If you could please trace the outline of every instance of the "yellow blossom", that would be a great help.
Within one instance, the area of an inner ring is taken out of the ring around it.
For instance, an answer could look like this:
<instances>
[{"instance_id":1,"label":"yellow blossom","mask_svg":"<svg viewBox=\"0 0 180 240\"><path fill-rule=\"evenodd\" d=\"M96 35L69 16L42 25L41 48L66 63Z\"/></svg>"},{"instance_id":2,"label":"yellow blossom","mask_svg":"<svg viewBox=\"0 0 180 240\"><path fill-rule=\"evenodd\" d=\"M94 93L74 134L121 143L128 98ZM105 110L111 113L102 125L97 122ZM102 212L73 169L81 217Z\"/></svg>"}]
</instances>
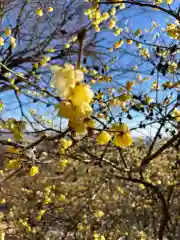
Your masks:
<instances>
[{"instance_id":1,"label":"yellow blossom","mask_svg":"<svg viewBox=\"0 0 180 240\"><path fill-rule=\"evenodd\" d=\"M81 120L77 119L73 119L69 121L69 125L68 126L73 130L78 133L84 133L85 132L87 128L85 122Z\"/></svg>"},{"instance_id":2,"label":"yellow blossom","mask_svg":"<svg viewBox=\"0 0 180 240\"><path fill-rule=\"evenodd\" d=\"M101 17L102 19L102 20L106 21L110 16L108 12L104 12Z\"/></svg>"},{"instance_id":3,"label":"yellow blossom","mask_svg":"<svg viewBox=\"0 0 180 240\"><path fill-rule=\"evenodd\" d=\"M173 3L173 0L166 0L166 4L170 4L169 5Z\"/></svg>"},{"instance_id":4,"label":"yellow blossom","mask_svg":"<svg viewBox=\"0 0 180 240\"><path fill-rule=\"evenodd\" d=\"M59 199L58 197L59 201L65 201L66 199L65 195L64 194L60 194Z\"/></svg>"},{"instance_id":5,"label":"yellow blossom","mask_svg":"<svg viewBox=\"0 0 180 240\"><path fill-rule=\"evenodd\" d=\"M68 49L68 47L69 49L71 45L68 43L67 42L64 46L64 48Z\"/></svg>"},{"instance_id":6,"label":"yellow blossom","mask_svg":"<svg viewBox=\"0 0 180 240\"><path fill-rule=\"evenodd\" d=\"M0 231L0 240L5 240L5 232L1 230Z\"/></svg>"},{"instance_id":7,"label":"yellow blossom","mask_svg":"<svg viewBox=\"0 0 180 240\"><path fill-rule=\"evenodd\" d=\"M45 197L43 203L46 205L52 202L51 198L47 197Z\"/></svg>"},{"instance_id":8,"label":"yellow blossom","mask_svg":"<svg viewBox=\"0 0 180 240\"><path fill-rule=\"evenodd\" d=\"M29 175L30 176L34 176L39 173L39 168L37 166L33 166L30 168Z\"/></svg>"},{"instance_id":9,"label":"yellow blossom","mask_svg":"<svg viewBox=\"0 0 180 240\"><path fill-rule=\"evenodd\" d=\"M116 36L120 35L123 30L122 28L117 28L114 32L115 37Z\"/></svg>"},{"instance_id":10,"label":"yellow blossom","mask_svg":"<svg viewBox=\"0 0 180 240\"><path fill-rule=\"evenodd\" d=\"M69 165L69 160L65 159L66 160L63 160L59 162L59 166L63 168L67 167L68 163Z\"/></svg>"},{"instance_id":11,"label":"yellow blossom","mask_svg":"<svg viewBox=\"0 0 180 240\"><path fill-rule=\"evenodd\" d=\"M74 106L79 106L82 102L85 103L89 103L87 104L91 103L91 102L93 98L93 94L94 96L92 89L91 91L90 86L84 83L79 83L81 84L76 85L72 91L70 98L70 99Z\"/></svg>"},{"instance_id":12,"label":"yellow blossom","mask_svg":"<svg viewBox=\"0 0 180 240\"><path fill-rule=\"evenodd\" d=\"M109 22L109 26L108 24L109 29L113 29L116 25L116 21L113 19L112 18Z\"/></svg>"},{"instance_id":13,"label":"yellow blossom","mask_svg":"<svg viewBox=\"0 0 180 240\"><path fill-rule=\"evenodd\" d=\"M128 45L131 45L133 42L134 41L130 39L126 39L128 40L126 41Z\"/></svg>"},{"instance_id":14,"label":"yellow blossom","mask_svg":"<svg viewBox=\"0 0 180 240\"><path fill-rule=\"evenodd\" d=\"M4 168L8 170L12 169L16 169L20 167L22 161L19 159L12 159L14 160L9 160L6 164L5 162Z\"/></svg>"},{"instance_id":15,"label":"yellow blossom","mask_svg":"<svg viewBox=\"0 0 180 240\"><path fill-rule=\"evenodd\" d=\"M52 82L55 88L56 88L60 95L67 97L70 95L71 90L75 87L76 83L81 81L84 79L84 75L82 71L74 68L75 67L70 64L65 64L64 67L62 67L55 65L50 67L50 68L54 75L53 74Z\"/></svg>"},{"instance_id":16,"label":"yellow blossom","mask_svg":"<svg viewBox=\"0 0 180 240\"><path fill-rule=\"evenodd\" d=\"M13 49L14 48L16 47L16 39L14 37L10 37L10 43Z\"/></svg>"},{"instance_id":17,"label":"yellow blossom","mask_svg":"<svg viewBox=\"0 0 180 240\"><path fill-rule=\"evenodd\" d=\"M47 11L48 9L48 12L53 12L54 8L53 10L53 7L48 7Z\"/></svg>"},{"instance_id":18,"label":"yellow blossom","mask_svg":"<svg viewBox=\"0 0 180 240\"><path fill-rule=\"evenodd\" d=\"M59 104L59 114L60 116L68 119L74 117L75 115L75 110L72 104L73 103L71 103L68 101L61 101Z\"/></svg>"},{"instance_id":19,"label":"yellow blossom","mask_svg":"<svg viewBox=\"0 0 180 240\"><path fill-rule=\"evenodd\" d=\"M6 28L4 32L7 37L9 37L10 36L12 32L10 28Z\"/></svg>"},{"instance_id":20,"label":"yellow blossom","mask_svg":"<svg viewBox=\"0 0 180 240\"><path fill-rule=\"evenodd\" d=\"M0 204L6 203L6 201L3 197L3 199L0 199Z\"/></svg>"},{"instance_id":21,"label":"yellow blossom","mask_svg":"<svg viewBox=\"0 0 180 240\"><path fill-rule=\"evenodd\" d=\"M4 41L3 37L0 36L0 46L4 46Z\"/></svg>"},{"instance_id":22,"label":"yellow blossom","mask_svg":"<svg viewBox=\"0 0 180 240\"><path fill-rule=\"evenodd\" d=\"M37 16L42 17L43 16L43 12L42 8L38 8L36 11Z\"/></svg>"},{"instance_id":23,"label":"yellow blossom","mask_svg":"<svg viewBox=\"0 0 180 240\"><path fill-rule=\"evenodd\" d=\"M112 129L115 133L119 134L120 133L124 133L129 131L128 126L126 124L120 123L116 123L112 125Z\"/></svg>"},{"instance_id":24,"label":"yellow blossom","mask_svg":"<svg viewBox=\"0 0 180 240\"><path fill-rule=\"evenodd\" d=\"M117 8L113 7L110 12L110 13L113 17L116 13L116 9Z\"/></svg>"},{"instance_id":25,"label":"yellow blossom","mask_svg":"<svg viewBox=\"0 0 180 240\"><path fill-rule=\"evenodd\" d=\"M97 218L100 218L104 216L104 212L100 210L96 210L93 215Z\"/></svg>"},{"instance_id":26,"label":"yellow blossom","mask_svg":"<svg viewBox=\"0 0 180 240\"><path fill-rule=\"evenodd\" d=\"M20 153L20 149L15 148L12 146L8 146L8 149L7 149L9 153L15 153L19 154Z\"/></svg>"},{"instance_id":27,"label":"yellow blossom","mask_svg":"<svg viewBox=\"0 0 180 240\"><path fill-rule=\"evenodd\" d=\"M163 0L155 0L155 4L159 5L163 3Z\"/></svg>"},{"instance_id":28,"label":"yellow blossom","mask_svg":"<svg viewBox=\"0 0 180 240\"><path fill-rule=\"evenodd\" d=\"M111 137L109 133L105 131L101 131L103 132L99 133L96 139L97 143L101 145L108 144L109 140L110 142Z\"/></svg>"},{"instance_id":29,"label":"yellow blossom","mask_svg":"<svg viewBox=\"0 0 180 240\"><path fill-rule=\"evenodd\" d=\"M128 146L132 145L132 137L130 133L131 132L124 132L126 133L121 133L115 136L114 138L114 142L115 146L120 147L130 147Z\"/></svg>"},{"instance_id":30,"label":"yellow blossom","mask_svg":"<svg viewBox=\"0 0 180 240\"><path fill-rule=\"evenodd\" d=\"M63 139L60 140L60 146L64 149L66 150L68 148L72 145L72 140L63 138Z\"/></svg>"},{"instance_id":31,"label":"yellow blossom","mask_svg":"<svg viewBox=\"0 0 180 240\"><path fill-rule=\"evenodd\" d=\"M93 240L105 240L105 239L104 235L99 234L96 232L94 232L93 235Z\"/></svg>"},{"instance_id":32,"label":"yellow blossom","mask_svg":"<svg viewBox=\"0 0 180 240\"><path fill-rule=\"evenodd\" d=\"M180 121L180 110L179 110L176 108L175 108L172 114L172 117L175 118L176 121Z\"/></svg>"},{"instance_id":33,"label":"yellow blossom","mask_svg":"<svg viewBox=\"0 0 180 240\"><path fill-rule=\"evenodd\" d=\"M96 124L94 120L93 119L89 119L85 121L85 122L87 126L87 127L91 128L95 128Z\"/></svg>"},{"instance_id":34,"label":"yellow blossom","mask_svg":"<svg viewBox=\"0 0 180 240\"><path fill-rule=\"evenodd\" d=\"M131 91L134 84L134 82L132 81L128 81L126 84L125 88L129 91Z\"/></svg>"},{"instance_id":35,"label":"yellow blossom","mask_svg":"<svg viewBox=\"0 0 180 240\"><path fill-rule=\"evenodd\" d=\"M124 40L121 40L119 41L114 44L114 48L116 49L121 47L124 43Z\"/></svg>"}]
</instances>

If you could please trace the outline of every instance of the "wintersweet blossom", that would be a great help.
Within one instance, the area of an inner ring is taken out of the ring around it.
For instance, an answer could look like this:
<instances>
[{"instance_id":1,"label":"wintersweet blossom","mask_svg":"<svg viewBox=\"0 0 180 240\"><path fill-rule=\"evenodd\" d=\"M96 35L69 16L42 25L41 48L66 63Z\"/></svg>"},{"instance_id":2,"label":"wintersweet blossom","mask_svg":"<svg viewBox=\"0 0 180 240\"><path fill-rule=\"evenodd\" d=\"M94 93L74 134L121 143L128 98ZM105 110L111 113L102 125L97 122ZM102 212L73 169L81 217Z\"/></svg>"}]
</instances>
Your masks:
<instances>
[{"instance_id":1,"label":"wintersweet blossom","mask_svg":"<svg viewBox=\"0 0 180 240\"><path fill-rule=\"evenodd\" d=\"M114 141L115 146L120 147L130 147L128 146L132 145L133 140L127 125L125 124L119 123L121 124L113 124L112 126L112 130L114 133L114 138L113 143Z\"/></svg>"},{"instance_id":2,"label":"wintersweet blossom","mask_svg":"<svg viewBox=\"0 0 180 240\"><path fill-rule=\"evenodd\" d=\"M34 176L39 173L39 168L36 166L32 166L29 171L29 176Z\"/></svg>"},{"instance_id":3,"label":"wintersweet blossom","mask_svg":"<svg viewBox=\"0 0 180 240\"><path fill-rule=\"evenodd\" d=\"M76 85L74 89L73 88L72 93L70 97L71 101L72 102L74 106L79 106L82 102L90 104L93 98L93 94L94 95L92 90L91 90L90 86L84 83L79 83L81 84Z\"/></svg>"},{"instance_id":4,"label":"wintersweet blossom","mask_svg":"<svg viewBox=\"0 0 180 240\"><path fill-rule=\"evenodd\" d=\"M104 131L103 131L99 133L96 139L97 143L101 145L108 144L109 140L110 142L111 136L108 132Z\"/></svg>"},{"instance_id":5,"label":"wintersweet blossom","mask_svg":"<svg viewBox=\"0 0 180 240\"><path fill-rule=\"evenodd\" d=\"M82 81L84 78L83 72L77 69L75 69L73 65L69 64L65 64L64 67L61 67L57 65L51 66L50 68L53 74L52 82L54 87L55 87L60 95L60 96L67 97L70 95L72 89L75 87L76 83Z\"/></svg>"}]
</instances>

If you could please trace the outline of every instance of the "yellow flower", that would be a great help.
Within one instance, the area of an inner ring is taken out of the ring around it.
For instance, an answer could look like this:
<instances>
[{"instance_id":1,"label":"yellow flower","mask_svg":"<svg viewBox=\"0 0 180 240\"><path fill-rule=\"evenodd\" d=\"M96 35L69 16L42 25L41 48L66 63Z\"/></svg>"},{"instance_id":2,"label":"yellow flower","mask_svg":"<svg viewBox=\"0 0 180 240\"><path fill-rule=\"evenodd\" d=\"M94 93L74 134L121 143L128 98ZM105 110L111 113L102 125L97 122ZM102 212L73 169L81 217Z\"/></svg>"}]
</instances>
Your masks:
<instances>
[{"instance_id":1,"label":"yellow flower","mask_svg":"<svg viewBox=\"0 0 180 240\"><path fill-rule=\"evenodd\" d=\"M131 45L133 42L134 41L130 39L126 39L128 40L126 41L128 45Z\"/></svg>"},{"instance_id":2,"label":"yellow flower","mask_svg":"<svg viewBox=\"0 0 180 240\"><path fill-rule=\"evenodd\" d=\"M95 79L91 79L90 82L91 84L95 84L96 82L96 80Z\"/></svg>"},{"instance_id":3,"label":"yellow flower","mask_svg":"<svg viewBox=\"0 0 180 240\"><path fill-rule=\"evenodd\" d=\"M154 100L149 96L145 96L145 100L148 105Z\"/></svg>"},{"instance_id":4,"label":"yellow flower","mask_svg":"<svg viewBox=\"0 0 180 240\"><path fill-rule=\"evenodd\" d=\"M14 48L16 47L16 39L14 37L10 37L10 43L13 49Z\"/></svg>"},{"instance_id":5,"label":"yellow flower","mask_svg":"<svg viewBox=\"0 0 180 240\"><path fill-rule=\"evenodd\" d=\"M116 36L120 35L123 30L122 28L117 28L114 32L115 37Z\"/></svg>"},{"instance_id":6,"label":"yellow flower","mask_svg":"<svg viewBox=\"0 0 180 240\"><path fill-rule=\"evenodd\" d=\"M180 38L180 27L178 25L174 24L167 24L166 30L168 35L173 38L179 40Z\"/></svg>"},{"instance_id":7,"label":"yellow flower","mask_svg":"<svg viewBox=\"0 0 180 240\"><path fill-rule=\"evenodd\" d=\"M132 145L132 137L130 133L131 132L124 132L126 133L121 133L115 136L114 138L114 142L115 146L120 147L127 147L131 145Z\"/></svg>"},{"instance_id":8,"label":"yellow flower","mask_svg":"<svg viewBox=\"0 0 180 240\"><path fill-rule=\"evenodd\" d=\"M108 24L109 29L113 29L116 25L116 21L113 19L112 18L109 22L109 26Z\"/></svg>"},{"instance_id":9,"label":"yellow flower","mask_svg":"<svg viewBox=\"0 0 180 240\"><path fill-rule=\"evenodd\" d=\"M91 128L95 128L96 124L94 120L93 119L89 119L85 121L87 126L87 127Z\"/></svg>"},{"instance_id":10,"label":"yellow flower","mask_svg":"<svg viewBox=\"0 0 180 240\"><path fill-rule=\"evenodd\" d=\"M38 63L34 63L33 66L36 70L37 69L39 65Z\"/></svg>"},{"instance_id":11,"label":"yellow flower","mask_svg":"<svg viewBox=\"0 0 180 240\"><path fill-rule=\"evenodd\" d=\"M101 145L108 144L109 140L110 142L111 137L109 133L105 131L102 131L97 137L96 139L97 143Z\"/></svg>"},{"instance_id":12,"label":"yellow flower","mask_svg":"<svg viewBox=\"0 0 180 240\"><path fill-rule=\"evenodd\" d=\"M71 45L68 43L67 42L64 46L64 48L68 49L68 47L69 49Z\"/></svg>"},{"instance_id":13,"label":"yellow flower","mask_svg":"<svg viewBox=\"0 0 180 240\"><path fill-rule=\"evenodd\" d=\"M66 160L63 160L59 162L59 166L63 168L67 167L68 163L69 165L69 160L65 159Z\"/></svg>"},{"instance_id":14,"label":"yellow flower","mask_svg":"<svg viewBox=\"0 0 180 240\"><path fill-rule=\"evenodd\" d=\"M128 81L126 84L125 88L129 91L131 91L134 84L134 82L132 81Z\"/></svg>"},{"instance_id":15,"label":"yellow flower","mask_svg":"<svg viewBox=\"0 0 180 240\"><path fill-rule=\"evenodd\" d=\"M120 40L120 41L115 43L114 46L115 49L119 48L123 45L124 41L125 40Z\"/></svg>"},{"instance_id":16,"label":"yellow flower","mask_svg":"<svg viewBox=\"0 0 180 240\"><path fill-rule=\"evenodd\" d=\"M83 119L91 117L93 111L91 106L87 103L81 103L81 105L75 107L75 111L74 115L75 113L75 118L78 119L78 118L81 119L79 118Z\"/></svg>"},{"instance_id":17,"label":"yellow flower","mask_svg":"<svg viewBox=\"0 0 180 240\"><path fill-rule=\"evenodd\" d=\"M39 168L37 166L33 166L30 168L29 175L30 176L34 176L39 173Z\"/></svg>"},{"instance_id":18,"label":"yellow flower","mask_svg":"<svg viewBox=\"0 0 180 240\"><path fill-rule=\"evenodd\" d=\"M110 13L113 17L116 13L116 8L113 7L110 12Z\"/></svg>"},{"instance_id":19,"label":"yellow flower","mask_svg":"<svg viewBox=\"0 0 180 240\"><path fill-rule=\"evenodd\" d=\"M5 162L4 168L8 170L12 169L16 169L20 167L22 161L19 159L15 160L17 159L12 159L14 160L9 160L6 164Z\"/></svg>"},{"instance_id":20,"label":"yellow flower","mask_svg":"<svg viewBox=\"0 0 180 240\"><path fill-rule=\"evenodd\" d=\"M72 145L72 140L69 140L64 138L60 140L60 146L64 149L66 150L68 148Z\"/></svg>"},{"instance_id":21,"label":"yellow flower","mask_svg":"<svg viewBox=\"0 0 180 240\"><path fill-rule=\"evenodd\" d=\"M48 12L53 12L54 8L53 10L53 7L48 7Z\"/></svg>"},{"instance_id":22,"label":"yellow flower","mask_svg":"<svg viewBox=\"0 0 180 240\"><path fill-rule=\"evenodd\" d=\"M0 200L0 204L6 203L6 200L4 198Z\"/></svg>"},{"instance_id":23,"label":"yellow flower","mask_svg":"<svg viewBox=\"0 0 180 240\"><path fill-rule=\"evenodd\" d=\"M59 199L59 201L65 201L66 199L65 195L64 194L60 194Z\"/></svg>"},{"instance_id":24,"label":"yellow flower","mask_svg":"<svg viewBox=\"0 0 180 240\"><path fill-rule=\"evenodd\" d=\"M46 205L52 202L51 198L47 197L45 197L43 203Z\"/></svg>"},{"instance_id":25,"label":"yellow flower","mask_svg":"<svg viewBox=\"0 0 180 240\"><path fill-rule=\"evenodd\" d=\"M124 133L129 131L128 126L126 124L120 123L116 123L112 125L112 129L115 133L119 134L120 133Z\"/></svg>"},{"instance_id":26,"label":"yellow flower","mask_svg":"<svg viewBox=\"0 0 180 240\"><path fill-rule=\"evenodd\" d=\"M94 96L93 92L90 88L90 86L84 83L79 83L81 84L76 85L74 89L72 91L72 95L71 93L70 99L74 106L79 106L82 102L85 103L89 103L87 104L91 103L91 102L93 98L93 94Z\"/></svg>"},{"instance_id":27,"label":"yellow flower","mask_svg":"<svg viewBox=\"0 0 180 240\"><path fill-rule=\"evenodd\" d=\"M104 235L99 234L95 231L93 234L93 240L105 240L105 239Z\"/></svg>"},{"instance_id":28,"label":"yellow flower","mask_svg":"<svg viewBox=\"0 0 180 240\"><path fill-rule=\"evenodd\" d=\"M129 101L131 98L132 97L128 94L123 94L118 97L119 101L124 102Z\"/></svg>"},{"instance_id":29,"label":"yellow flower","mask_svg":"<svg viewBox=\"0 0 180 240\"><path fill-rule=\"evenodd\" d=\"M39 7L36 11L37 16L42 17L43 15L43 10L40 8Z\"/></svg>"},{"instance_id":30,"label":"yellow flower","mask_svg":"<svg viewBox=\"0 0 180 240\"><path fill-rule=\"evenodd\" d=\"M155 4L159 5L163 3L163 0L155 0Z\"/></svg>"},{"instance_id":31,"label":"yellow flower","mask_svg":"<svg viewBox=\"0 0 180 240\"><path fill-rule=\"evenodd\" d=\"M4 40L0 35L0 46L4 46Z\"/></svg>"},{"instance_id":32,"label":"yellow flower","mask_svg":"<svg viewBox=\"0 0 180 240\"><path fill-rule=\"evenodd\" d=\"M173 0L166 0L166 4L170 4L169 5L173 3Z\"/></svg>"},{"instance_id":33,"label":"yellow flower","mask_svg":"<svg viewBox=\"0 0 180 240\"><path fill-rule=\"evenodd\" d=\"M172 114L172 117L175 118L176 121L180 121L180 110L179 110L176 108L175 108Z\"/></svg>"},{"instance_id":34,"label":"yellow flower","mask_svg":"<svg viewBox=\"0 0 180 240\"><path fill-rule=\"evenodd\" d=\"M87 128L84 121L77 119L73 119L69 121L69 127L78 133L84 133L85 132Z\"/></svg>"},{"instance_id":35,"label":"yellow flower","mask_svg":"<svg viewBox=\"0 0 180 240\"><path fill-rule=\"evenodd\" d=\"M82 120L91 116L93 111L91 106L90 105L86 103L82 103L81 105L77 106L73 106L72 103L65 101L61 101L59 105L59 115L65 118L70 119L77 120L81 119Z\"/></svg>"},{"instance_id":36,"label":"yellow flower","mask_svg":"<svg viewBox=\"0 0 180 240\"><path fill-rule=\"evenodd\" d=\"M10 28L6 28L4 32L7 37L9 37L10 36L12 32Z\"/></svg>"},{"instance_id":37,"label":"yellow flower","mask_svg":"<svg viewBox=\"0 0 180 240\"><path fill-rule=\"evenodd\" d=\"M68 101L61 101L59 104L59 114L60 116L68 119L74 117L75 115L75 110L72 104Z\"/></svg>"},{"instance_id":38,"label":"yellow flower","mask_svg":"<svg viewBox=\"0 0 180 240\"><path fill-rule=\"evenodd\" d=\"M5 231L4 233L1 229L0 231L0 240L5 240Z\"/></svg>"},{"instance_id":39,"label":"yellow flower","mask_svg":"<svg viewBox=\"0 0 180 240\"><path fill-rule=\"evenodd\" d=\"M55 65L50 67L50 68L54 75L53 74L52 82L54 86L57 90L61 96L68 97L69 97L70 94L72 89L75 87L76 83L81 81L84 79L84 75L83 72L77 69L75 69L73 68L75 67L70 64L65 64L63 68L59 66Z\"/></svg>"},{"instance_id":40,"label":"yellow flower","mask_svg":"<svg viewBox=\"0 0 180 240\"><path fill-rule=\"evenodd\" d=\"M101 17L103 21L106 21L110 16L108 12L104 12Z\"/></svg>"},{"instance_id":41,"label":"yellow flower","mask_svg":"<svg viewBox=\"0 0 180 240\"><path fill-rule=\"evenodd\" d=\"M8 146L8 149L7 149L9 153L15 153L19 154L20 153L20 149L15 148L12 146Z\"/></svg>"},{"instance_id":42,"label":"yellow flower","mask_svg":"<svg viewBox=\"0 0 180 240\"><path fill-rule=\"evenodd\" d=\"M149 58L150 56L149 50L146 48L141 48L139 52L140 54L140 56L142 56L146 58Z\"/></svg>"},{"instance_id":43,"label":"yellow flower","mask_svg":"<svg viewBox=\"0 0 180 240\"><path fill-rule=\"evenodd\" d=\"M100 218L104 216L104 212L100 210L96 210L93 215L97 218Z\"/></svg>"}]
</instances>

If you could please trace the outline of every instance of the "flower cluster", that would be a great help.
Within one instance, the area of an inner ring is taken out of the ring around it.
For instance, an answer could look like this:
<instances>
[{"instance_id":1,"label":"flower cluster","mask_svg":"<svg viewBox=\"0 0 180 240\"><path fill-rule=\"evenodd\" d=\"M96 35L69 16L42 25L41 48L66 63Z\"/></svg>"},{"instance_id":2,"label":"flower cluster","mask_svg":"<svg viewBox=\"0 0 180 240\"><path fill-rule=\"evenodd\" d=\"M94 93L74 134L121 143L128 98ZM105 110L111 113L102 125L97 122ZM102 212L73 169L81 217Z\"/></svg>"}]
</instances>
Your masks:
<instances>
[{"instance_id":1,"label":"flower cluster","mask_svg":"<svg viewBox=\"0 0 180 240\"><path fill-rule=\"evenodd\" d=\"M101 145L108 144L111 139L112 136L113 138L113 142L115 146L124 148L125 147L130 147L128 146L132 145L132 137L127 125L126 124L116 123L117 124L113 124L109 134L107 131L103 131L99 133L96 139L97 143Z\"/></svg>"},{"instance_id":2,"label":"flower cluster","mask_svg":"<svg viewBox=\"0 0 180 240\"><path fill-rule=\"evenodd\" d=\"M177 40L180 40L180 26L177 24L168 24L166 28L167 34L171 37Z\"/></svg>"},{"instance_id":3,"label":"flower cluster","mask_svg":"<svg viewBox=\"0 0 180 240\"><path fill-rule=\"evenodd\" d=\"M51 67L51 70L54 74L52 80L53 87L56 88L60 97L63 97L63 100L59 104L59 114L63 117L69 119L69 127L75 131L80 133L85 131L87 127L86 120L91 117L92 111L91 103L93 99L94 94L89 85L83 83L84 75L82 71L74 68L71 64L65 64L64 67L54 66Z\"/></svg>"}]
</instances>

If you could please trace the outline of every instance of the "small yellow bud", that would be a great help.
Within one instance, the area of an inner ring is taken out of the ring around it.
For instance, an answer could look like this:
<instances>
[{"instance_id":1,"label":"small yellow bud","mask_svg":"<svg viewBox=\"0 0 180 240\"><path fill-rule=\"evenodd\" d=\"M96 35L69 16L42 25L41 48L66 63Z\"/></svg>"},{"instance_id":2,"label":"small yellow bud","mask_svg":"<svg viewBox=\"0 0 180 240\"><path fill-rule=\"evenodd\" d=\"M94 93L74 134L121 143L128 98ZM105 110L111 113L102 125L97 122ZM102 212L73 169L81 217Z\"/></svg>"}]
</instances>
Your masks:
<instances>
[{"instance_id":1,"label":"small yellow bud","mask_svg":"<svg viewBox=\"0 0 180 240\"><path fill-rule=\"evenodd\" d=\"M53 7L48 7L48 12L53 12L54 8L53 10Z\"/></svg>"},{"instance_id":2,"label":"small yellow bud","mask_svg":"<svg viewBox=\"0 0 180 240\"><path fill-rule=\"evenodd\" d=\"M10 28L6 28L4 32L7 37L9 37L10 36L12 32Z\"/></svg>"},{"instance_id":3,"label":"small yellow bud","mask_svg":"<svg viewBox=\"0 0 180 240\"><path fill-rule=\"evenodd\" d=\"M109 133L105 131L102 131L97 137L96 139L97 143L101 145L108 144L109 140L110 142L111 137Z\"/></svg>"},{"instance_id":4,"label":"small yellow bud","mask_svg":"<svg viewBox=\"0 0 180 240\"><path fill-rule=\"evenodd\" d=\"M40 8L39 7L36 11L37 16L42 17L43 15L43 10Z\"/></svg>"},{"instance_id":5,"label":"small yellow bud","mask_svg":"<svg viewBox=\"0 0 180 240\"><path fill-rule=\"evenodd\" d=\"M173 3L173 0L166 0L166 4L170 4L169 5Z\"/></svg>"},{"instance_id":6,"label":"small yellow bud","mask_svg":"<svg viewBox=\"0 0 180 240\"><path fill-rule=\"evenodd\" d=\"M0 35L0 46L4 46L4 40Z\"/></svg>"},{"instance_id":7,"label":"small yellow bud","mask_svg":"<svg viewBox=\"0 0 180 240\"><path fill-rule=\"evenodd\" d=\"M133 42L134 41L130 39L126 39L128 40L126 41L128 45L131 45Z\"/></svg>"},{"instance_id":8,"label":"small yellow bud","mask_svg":"<svg viewBox=\"0 0 180 240\"><path fill-rule=\"evenodd\" d=\"M39 173L39 168L36 166L32 166L29 172L29 176L34 176Z\"/></svg>"}]
</instances>

